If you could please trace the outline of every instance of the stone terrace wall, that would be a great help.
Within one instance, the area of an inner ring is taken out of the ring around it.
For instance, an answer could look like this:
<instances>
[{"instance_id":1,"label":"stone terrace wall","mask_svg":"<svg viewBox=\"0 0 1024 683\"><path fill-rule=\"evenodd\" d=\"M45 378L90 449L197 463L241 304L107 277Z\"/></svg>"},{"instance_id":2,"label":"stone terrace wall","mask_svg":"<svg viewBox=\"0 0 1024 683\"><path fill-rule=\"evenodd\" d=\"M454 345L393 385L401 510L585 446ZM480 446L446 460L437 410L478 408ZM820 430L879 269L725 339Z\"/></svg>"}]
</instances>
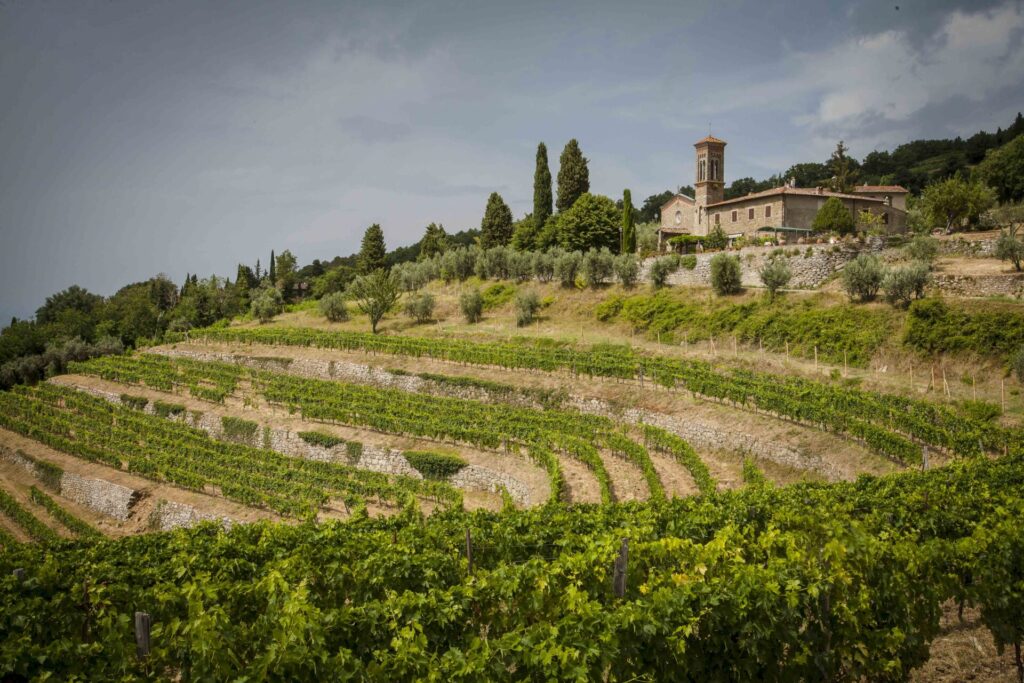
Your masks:
<instances>
[{"instance_id":1,"label":"stone terrace wall","mask_svg":"<svg viewBox=\"0 0 1024 683\"><path fill-rule=\"evenodd\" d=\"M135 505L143 494L130 488L101 479L84 477L70 472L63 472L59 484L58 494L70 500L94 511L121 521L128 520ZM40 478L40 473L34 463L10 448L0 446L0 457L23 468L36 478Z\"/></svg>"},{"instance_id":2,"label":"stone terrace wall","mask_svg":"<svg viewBox=\"0 0 1024 683\"><path fill-rule=\"evenodd\" d=\"M1024 273L1014 273L990 275L963 275L939 273L933 273L932 279L933 285L944 293L961 297L984 297L1001 296L1017 298L1024 298Z\"/></svg>"},{"instance_id":3,"label":"stone terrace wall","mask_svg":"<svg viewBox=\"0 0 1024 683\"><path fill-rule=\"evenodd\" d=\"M685 439L697 448L740 452L783 465L816 472L831 481L841 478L840 470L819 456L801 452L789 447L758 439L748 434L690 415L679 417L637 409L620 410L600 399L569 396L566 406L586 413L601 415L617 421L652 424L663 428ZM450 387L441 383L390 374L386 371L354 363L335 363L350 369L346 371L350 381L377 386L391 386L394 380L417 379L417 383L409 385L436 395L461 395L461 388ZM194 351L170 351L169 355L181 355L201 360L212 360L214 355L231 358L231 354L210 354ZM502 403L506 397L493 395L485 390L477 389L478 399L492 403ZM294 362L286 371L293 372ZM305 364L303 373L312 367Z\"/></svg>"},{"instance_id":4,"label":"stone terrace wall","mask_svg":"<svg viewBox=\"0 0 1024 683\"><path fill-rule=\"evenodd\" d=\"M960 236L948 239L938 239L939 255L962 256L984 258L994 257L996 240L990 237L979 239L970 239Z\"/></svg>"},{"instance_id":5,"label":"stone terrace wall","mask_svg":"<svg viewBox=\"0 0 1024 683\"><path fill-rule=\"evenodd\" d=\"M870 239L867 244L851 243L800 245L788 245L784 247L748 247L725 254L739 257L741 265L741 277L743 286L761 286L759 271L771 255L779 249L791 253L797 249L799 253L787 257L792 276L788 287L810 289L817 288L829 280L850 261L863 251L876 253L884 249L884 239ZM692 271L682 267L668 277L667 283L673 285L706 286L710 284L710 261L718 252L695 254L697 265ZM646 279L653 258L644 261L641 270L641 279Z\"/></svg>"},{"instance_id":6,"label":"stone terrace wall","mask_svg":"<svg viewBox=\"0 0 1024 683\"><path fill-rule=\"evenodd\" d=\"M164 500L160 500L150 515L150 525L155 529L162 531L167 531L179 528L186 528L205 521L219 522L225 528L230 528L234 522L231 518L201 512L192 506L187 504Z\"/></svg>"},{"instance_id":7,"label":"stone terrace wall","mask_svg":"<svg viewBox=\"0 0 1024 683\"><path fill-rule=\"evenodd\" d=\"M251 441L246 444L258 448L266 448L293 457L341 464L390 475L400 475L422 480L422 475L411 466L400 450L363 443L361 455L356 459L350 459L344 444L329 449L308 443L292 431L272 428L264 425L259 428ZM530 503L530 491L527 485L510 475L479 466L469 465L449 480L452 485L462 489L496 492L503 486L517 504L525 506ZM219 414L186 411L183 415L170 417L207 432L212 438L225 441L237 441L226 435ZM114 404L122 405L120 394L93 388L76 386L78 390L91 394ZM425 381L418 378L392 375L383 371L368 373L353 373L357 376L367 378L364 384L369 384L381 374L395 379ZM226 360L218 357L225 354L206 354L187 352L190 357L202 360ZM296 367L311 371L310 364L295 363ZM151 401L143 412L155 414ZM226 362L233 362L229 354ZM358 367L354 364L345 363L344 365ZM373 368L361 366L369 371ZM290 372L294 367L288 366Z\"/></svg>"}]
</instances>

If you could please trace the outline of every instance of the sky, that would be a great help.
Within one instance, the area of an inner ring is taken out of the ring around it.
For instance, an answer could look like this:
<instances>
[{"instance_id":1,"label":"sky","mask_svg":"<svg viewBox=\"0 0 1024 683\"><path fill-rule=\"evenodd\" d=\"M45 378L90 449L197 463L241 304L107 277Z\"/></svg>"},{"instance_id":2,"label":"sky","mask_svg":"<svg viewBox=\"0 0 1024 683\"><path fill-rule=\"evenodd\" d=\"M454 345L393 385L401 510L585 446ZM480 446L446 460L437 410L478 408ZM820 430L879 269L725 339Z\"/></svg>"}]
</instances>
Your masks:
<instances>
[{"instance_id":1,"label":"sky","mask_svg":"<svg viewBox=\"0 0 1024 683\"><path fill-rule=\"evenodd\" d=\"M122 286L164 272L180 283L186 273L234 277L238 262L266 265L271 250L291 249L301 264L355 252L366 226L381 223L389 248L416 242L429 222L441 222L449 232L478 227L489 193L500 192L517 218L531 210L535 146L545 141L554 175L563 144L575 137L589 161L591 190L617 198L627 186L636 199L693 182L693 142L710 132L728 141L725 178L766 177L801 161L823 161L841 138L857 157L920 137L950 137L1008 125L1024 104L1024 7L1020 1L905 0L838 2L788 0L627 2L444 1L394 2L192 2L185 0L0 0L0 321L30 316L48 295L75 283L107 296Z\"/></svg>"}]
</instances>

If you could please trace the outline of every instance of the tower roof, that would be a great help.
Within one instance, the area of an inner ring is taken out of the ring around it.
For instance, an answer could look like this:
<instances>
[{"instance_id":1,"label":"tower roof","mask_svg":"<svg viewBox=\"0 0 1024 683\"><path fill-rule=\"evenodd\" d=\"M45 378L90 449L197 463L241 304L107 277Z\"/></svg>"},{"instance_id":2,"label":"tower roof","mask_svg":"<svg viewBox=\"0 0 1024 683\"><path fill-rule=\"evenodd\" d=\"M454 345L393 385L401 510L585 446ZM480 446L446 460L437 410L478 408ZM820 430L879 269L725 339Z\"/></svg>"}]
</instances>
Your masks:
<instances>
[{"instance_id":1,"label":"tower roof","mask_svg":"<svg viewBox=\"0 0 1024 683\"><path fill-rule=\"evenodd\" d=\"M714 143L723 145L728 144L723 140L709 135L697 141L694 146L698 146L702 144L710 143Z\"/></svg>"}]
</instances>

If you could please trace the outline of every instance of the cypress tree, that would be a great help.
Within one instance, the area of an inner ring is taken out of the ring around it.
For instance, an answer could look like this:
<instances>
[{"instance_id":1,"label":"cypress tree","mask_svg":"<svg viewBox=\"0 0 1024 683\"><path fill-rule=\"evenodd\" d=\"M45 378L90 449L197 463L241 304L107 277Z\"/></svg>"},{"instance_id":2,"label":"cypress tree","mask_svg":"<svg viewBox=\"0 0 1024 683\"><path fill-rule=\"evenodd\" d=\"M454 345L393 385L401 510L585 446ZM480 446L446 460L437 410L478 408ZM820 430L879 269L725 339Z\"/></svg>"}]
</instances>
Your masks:
<instances>
[{"instance_id":1,"label":"cypress tree","mask_svg":"<svg viewBox=\"0 0 1024 683\"><path fill-rule=\"evenodd\" d=\"M275 262L276 260L274 251L272 250L270 259L269 272L269 280L272 285L276 283L276 267Z\"/></svg>"},{"instance_id":2,"label":"cypress tree","mask_svg":"<svg viewBox=\"0 0 1024 683\"><path fill-rule=\"evenodd\" d=\"M255 270L255 277L258 283L262 279L261 272L261 266L260 261L261 260L257 259Z\"/></svg>"},{"instance_id":3,"label":"cypress tree","mask_svg":"<svg viewBox=\"0 0 1024 683\"><path fill-rule=\"evenodd\" d=\"M620 253L627 254L633 254L636 250L636 236L633 215L633 207L631 199L631 190L625 189L623 195L623 218L622 237Z\"/></svg>"},{"instance_id":4,"label":"cypress tree","mask_svg":"<svg viewBox=\"0 0 1024 683\"><path fill-rule=\"evenodd\" d=\"M386 247L382 227L378 224L373 224L366 229L362 240L360 252L357 259L358 269L361 274L368 274L378 269L386 269Z\"/></svg>"},{"instance_id":5,"label":"cypress tree","mask_svg":"<svg viewBox=\"0 0 1024 683\"><path fill-rule=\"evenodd\" d=\"M557 208L559 212L569 209L580 196L589 192L589 173L587 165L587 159L583 156L576 139L571 139L566 145L560 157L560 166L557 181Z\"/></svg>"},{"instance_id":6,"label":"cypress tree","mask_svg":"<svg viewBox=\"0 0 1024 683\"><path fill-rule=\"evenodd\" d=\"M535 175L534 179L533 220L537 230L541 228L553 212L552 179L548 162L546 145L542 141L537 147Z\"/></svg>"},{"instance_id":7,"label":"cypress tree","mask_svg":"<svg viewBox=\"0 0 1024 683\"><path fill-rule=\"evenodd\" d=\"M513 220L511 211L497 192L493 192L489 197L481 225L481 247L489 248L508 244L512 236Z\"/></svg>"}]
</instances>

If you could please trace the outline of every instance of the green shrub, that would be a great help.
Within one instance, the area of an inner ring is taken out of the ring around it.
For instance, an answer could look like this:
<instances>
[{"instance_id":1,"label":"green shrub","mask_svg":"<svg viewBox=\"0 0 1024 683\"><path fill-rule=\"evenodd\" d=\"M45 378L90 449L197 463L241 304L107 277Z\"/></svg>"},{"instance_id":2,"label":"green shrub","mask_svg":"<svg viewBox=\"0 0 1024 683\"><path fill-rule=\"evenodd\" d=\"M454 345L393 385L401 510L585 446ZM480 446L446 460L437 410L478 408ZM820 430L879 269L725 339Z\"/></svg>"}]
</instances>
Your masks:
<instances>
[{"instance_id":1,"label":"green shrub","mask_svg":"<svg viewBox=\"0 0 1024 683\"><path fill-rule=\"evenodd\" d=\"M311 445L322 447L328 449L347 443L345 439L327 433L316 431L302 431L297 434L302 440Z\"/></svg>"},{"instance_id":2,"label":"green shrub","mask_svg":"<svg viewBox=\"0 0 1024 683\"><path fill-rule=\"evenodd\" d=\"M184 413L186 409L185 405L168 403L163 401L155 401L153 404L155 414L164 418L180 415Z\"/></svg>"},{"instance_id":3,"label":"green shrub","mask_svg":"<svg viewBox=\"0 0 1024 683\"><path fill-rule=\"evenodd\" d=\"M124 393L120 395L121 404L136 410L144 410L149 403L149 399L139 396Z\"/></svg>"},{"instance_id":4,"label":"green shrub","mask_svg":"<svg viewBox=\"0 0 1024 683\"><path fill-rule=\"evenodd\" d=\"M663 287L666 283L669 276L679 268L680 260L678 256L672 255L656 258L652 263L649 270L648 277L652 286L657 289Z\"/></svg>"},{"instance_id":5,"label":"green shrub","mask_svg":"<svg viewBox=\"0 0 1024 683\"><path fill-rule=\"evenodd\" d=\"M403 454L409 464L427 479L438 480L445 480L462 470L469 463L455 455L426 451L405 451Z\"/></svg>"},{"instance_id":6,"label":"green shrub","mask_svg":"<svg viewBox=\"0 0 1024 683\"><path fill-rule=\"evenodd\" d=\"M328 294L321 298L318 305L321 313L328 321L335 322L340 322L347 321L349 317L344 295L339 292Z\"/></svg>"},{"instance_id":7,"label":"green shrub","mask_svg":"<svg viewBox=\"0 0 1024 683\"><path fill-rule=\"evenodd\" d=\"M919 299L924 297L926 287L930 279L930 269L927 263L919 261L908 266L891 270L885 275L882 284L888 302L896 306L907 308L914 299Z\"/></svg>"},{"instance_id":8,"label":"green shrub","mask_svg":"<svg viewBox=\"0 0 1024 683\"><path fill-rule=\"evenodd\" d=\"M876 256L867 254L859 254L856 258L847 264L842 272L842 281L843 287L851 300L870 301L876 297L885 276L885 271L880 261Z\"/></svg>"},{"instance_id":9,"label":"green shrub","mask_svg":"<svg viewBox=\"0 0 1024 683\"><path fill-rule=\"evenodd\" d=\"M507 303L515 296L516 290L516 286L506 283L495 283L484 290L482 294L482 306L483 310L491 310Z\"/></svg>"},{"instance_id":10,"label":"green shrub","mask_svg":"<svg viewBox=\"0 0 1024 683\"><path fill-rule=\"evenodd\" d=\"M232 416L222 416L221 421L224 437L235 442L247 444L253 444L259 425L255 422Z\"/></svg>"},{"instance_id":11,"label":"green shrub","mask_svg":"<svg viewBox=\"0 0 1024 683\"><path fill-rule=\"evenodd\" d=\"M606 322L615 318L622 309L624 298L620 296L612 296L599 303L595 308L595 316L599 321Z\"/></svg>"},{"instance_id":12,"label":"green shrub","mask_svg":"<svg viewBox=\"0 0 1024 683\"><path fill-rule=\"evenodd\" d=\"M735 294L741 291L741 266L738 258L724 254L717 254L710 260L710 279L713 290L719 295Z\"/></svg>"},{"instance_id":13,"label":"green shrub","mask_svg":"<svg viewBox=\"0 0 1024 683\"><path fill-rule=\"evenodd\" d=\"M1019 382L1024 382L1024 345L1013 354L1011 361L1011 367Z\"/></svg>"},{"instance_id":14,"label":"green shrub","mask_svg":"<svg viewBox=\"0 0 1024 683\"><path fill-rule=\"evenodd\" d=\"M817 232L832 232L844 235L853 232L855 228L855 219L849 210L844 206L842 201L835 197L829 197L815 216L811 227Z\"/></svg>"},{"instance_id":15,"label":"green shrub","mask_svg":"<svg viewBox=\"0 0 1024 683\"><path fill-rule=\"evenodd\" d=\"M484 303L483 298L479 289L474 289L469 291L463 292L460 296L460 307L463 315L468 323L475 323L481 321Z\"/></svg>"},{"instance_id":16,"label":"green shrub","mask_svg":"<svg viewBox=\"0 0 1024 683\"><path fill-rule=\"evenodd\" d=\"M517 324L520 328L526 326L533 322L536 314L540 307L540 300L536 291L530 291L520 292L516 297L516 302Z\"/></svg>"},{"instance_id":17,"label":"green shrub","mask_svg":"<svg viewBox=\"0 0 1024 683\"><path fill-rule=\"evenodd\" d=\"M346 447L346 456L349 463L354 464L360 460L363 450L363 446L361 442L353 441L347 441L345 445Z\"/></svg>"},{"instance_id":18,"label":"green shrub","mask_svg":"<svg viewBox=\"0 0 1024 683\"><path fill-rule=\"evenodd\" d=\"M983 422L992 422L1002 415L1002 411L999 405L981 400L975 400L965 399L957 402L956 407L965 415L971 419Z\"/></svg>"},{"instance_id":19,"label":"green shrub","mask_svg":"<svg viewBox=\"0 0 1024 683\"><path fill-rule=\"evenodd\" d=\"M932 237L925 235L920 235L915 237L902 249L907 257L911 259L928 263L934 260L937 255L939 246L938 240Z\"/></svg>"},{"instance_id":20,"label":"green shrub","mask_svg":"<svg viewBox=\"0 0 1024 683\"><path fill-rule=\"evenodd\" d=\"M921 299L912 303L909 309L904 342L913 348L930 353L970 351L983 356L997 356L1008 357L1024 345L1024 312L1015 306L989 308L976 303L969 309L954 307L939 299Z\"/></svg>"},{"instance_id":21,"label":"green shrub","mask_svg":"<svg viewBox=\"0 0 1024 683\"><path fill-rule=\"evenodd\" d=\"M691 271L695 269L697 264L697 259L696 255L688 254L689 255L684 255L679 258L679 265L683 268L687 270Z\"/></svg>"},{"instance_id":22,"label":"green shrub","mask_svg":"<svg viewBox=\"0 0 1024 683\"><path fill-rule=\"evenodd\" d=\"M421 324L429 322L432 318L435 305L435 299L430 293L422 292L412 296L406 301L405 308L405 314L416 322Z\"/></svg>"},{"instance_id":23,"label":"green shrub","mask_svg":"<svg viewBox=\"0 0 1024 683\"><path fill-rule=\"evenodd\" d=\"M719 226L715 226L702 241L706 249L711 250L720 250L725 248L728 243L728 238L723 229Z\"/></svg>"},{"instance_id":24,"label":"green shrub","mask_svg":"<svg viewBox=\"0 0 1024 683\"><path fill-rule=\"evenodd\" d=\"M752 458L747 457L743 459L742 470L742 476L744 483L755 486L760 485L766 485L768 482L763 473L757 466Z\"/></svg>"}]
</instances>

